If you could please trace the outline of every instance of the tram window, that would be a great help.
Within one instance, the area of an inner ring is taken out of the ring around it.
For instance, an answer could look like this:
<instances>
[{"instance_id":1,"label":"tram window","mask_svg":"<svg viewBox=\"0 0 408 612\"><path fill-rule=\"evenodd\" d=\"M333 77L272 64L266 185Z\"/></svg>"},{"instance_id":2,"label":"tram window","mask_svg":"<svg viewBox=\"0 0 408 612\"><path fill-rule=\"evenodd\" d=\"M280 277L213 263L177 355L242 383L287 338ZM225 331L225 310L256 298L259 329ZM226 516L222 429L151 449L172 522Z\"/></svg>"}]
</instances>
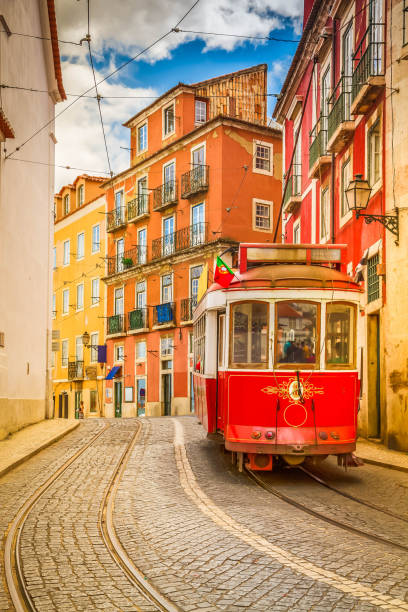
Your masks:
<instances>
[{"instance_id":1,"label":"tram window","mask_svg":"<svg viewBox=\"0 0 408 612\"><path fill-rule=\"evenodd\" d=\"M338 367L345 368L354 367L355 357L355 308L353 305L341 303L328 303L326 309L326 362L327 368L334 368Z\"/></svg>"},{"instance_id":2,"label":"tram window","mask_svg":"<svg viewBox=\"0 0 408 612\"><path fill-rule=\"evenodd\" d=\"M276 337L275 354L277 364L295 364L302 367L315 367L319 362L317 353L319 344L318 324L319 318L319 305L312 302L292 301L277 302L276 328L275 339Z\"/></svg>"},{"instance_id":3,"label":"tram window","mask_svg":"<svg viewBox=\"0 0 408 612\"><path fill-rule=\"evenodd\" d=\"M248 302L235 304L231 306L232 314L231 362L231 367L259 367L266 368L268 361L268 304L263 302Z\"/></svg>"},{"instance_id":4,"label":"tram window","mask_svg":"<svg viewBox=\"0 0 408 612\"><path fill-rule=\"evenodd\" d=\"M204 373L205 359L205 340L206 322L205 313L197 321L194 326L194 371L198 373Z\"/></svg>"},{"instance_id":5,"label":"tram window","mask_svg":"<svg viewBox=\"0 0 408 612\"><path fill-rule=\"evenodd\" d=\"M218 330L218 366L221 367L224 365L224 344L225 322L225 315L221 314L219 317Z\"/></svg>"}]
</instances>

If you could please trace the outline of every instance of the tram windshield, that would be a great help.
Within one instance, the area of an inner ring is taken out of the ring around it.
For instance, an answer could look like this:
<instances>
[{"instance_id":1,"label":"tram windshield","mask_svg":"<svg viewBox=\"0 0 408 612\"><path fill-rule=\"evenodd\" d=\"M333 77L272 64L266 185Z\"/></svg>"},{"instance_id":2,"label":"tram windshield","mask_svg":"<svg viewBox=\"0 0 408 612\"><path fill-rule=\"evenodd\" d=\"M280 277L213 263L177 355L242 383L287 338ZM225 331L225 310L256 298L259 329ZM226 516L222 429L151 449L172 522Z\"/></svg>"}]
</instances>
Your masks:
<instances>
[{"instance_id":1,"label":"tram windshield","mask_svg":"<svg viewBox=\"0 0 408 612\"><path fill-rule=\"evenodd\" d=\"M268 364L268 328L269 306L266 302L246 302L242 303L233 304L231 308L232 322L231 357L230 362L232 367L259 367L266 368Z\"/></svg>"},{"instance_id":2,"label":"tram windshield","mask_svg":"<svg viewBox=\"0 0 408 612\"><path fill-rule=\"evenodd\" d=\"M319 313L320 309L319 304L302 301L281 301L276 303L276 364L294 364L306 367L315 367L319 360L319 356L315 354L319 345L318 330Z\"/></svg>"},{"instance_id":3,"label":"tram windshield","mask_svg":"<svg viewBox=\"0 0 408 612\"><path fill-rule=\"evenodd\" d=\"M355 329L355 314L356 310L353 305L341 303L329 303L326 307L326 364L327 368L345 367L353 367L355 360L355 345L354 341Z\"/></svg>"}]
</instances>

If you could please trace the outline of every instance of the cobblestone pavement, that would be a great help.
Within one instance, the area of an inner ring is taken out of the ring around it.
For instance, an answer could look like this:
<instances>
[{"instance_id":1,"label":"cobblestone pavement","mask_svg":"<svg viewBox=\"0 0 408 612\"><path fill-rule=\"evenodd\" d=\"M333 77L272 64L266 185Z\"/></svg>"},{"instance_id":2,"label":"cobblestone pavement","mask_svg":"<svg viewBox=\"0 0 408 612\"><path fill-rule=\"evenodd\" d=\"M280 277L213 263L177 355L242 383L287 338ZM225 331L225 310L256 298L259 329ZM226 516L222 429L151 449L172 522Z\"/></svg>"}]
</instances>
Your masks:
<instances>
[{"instance_id":1,"label":"cobblestone pavement","mask_svg":"<svg viewBox=\"0 0 408 612\"><path fill-rule=\"evenodd\" d=\"M264 491L233 468L229 459L216 444L208 441L194 417L142 419L141 434L133 450L119 486L114 508L115 529L125 550L148 580L184 611L283 611L287 610L342 611L408 610L408 554L371 542L309 516ZM111 558L100 535L97 524L101 501L112 473L137 426L137 419L110 420L111 427L51 486L29 514L22 535L23 568L38 611L99 610L149 611L155 608L145 601ZM0 527L3 533L16 511L42 482L91 438L107 421L92 420L0 479ZM370 466L345 474L330 463L319 469L321 475L348 492L386 506L392 495L395 512L406 511L407 475ZM328 508L336 517L358 523L359 516L354 504L302 477L298 482L287 471L269 478L278 478L281 486L309 498L323 514ZM375 529L382 529L381 535L387 536L389 517L367 514L361 506L361 515L367 524L375 516ZM0 610L12 610L5 593L0 593ZM396 526L392 523L393 536L397 537Z\"/></svg>"}]
</instances>

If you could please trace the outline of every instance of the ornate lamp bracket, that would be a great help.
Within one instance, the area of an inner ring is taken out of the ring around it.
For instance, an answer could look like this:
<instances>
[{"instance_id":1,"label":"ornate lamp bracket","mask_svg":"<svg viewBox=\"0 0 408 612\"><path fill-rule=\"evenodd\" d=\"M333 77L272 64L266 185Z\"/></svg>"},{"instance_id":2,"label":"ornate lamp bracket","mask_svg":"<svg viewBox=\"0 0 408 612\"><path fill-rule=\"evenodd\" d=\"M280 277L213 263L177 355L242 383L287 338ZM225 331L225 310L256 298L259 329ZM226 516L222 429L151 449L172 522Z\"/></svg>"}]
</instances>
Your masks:
<instances>
[{"instance_id":1,"label":"ornate lamp bracket","mask_svg":"<svg viewBox=\"0 0 408 612\"><path fill-rule=\"evenodd\" d=\"M361 213L358 209L356 212L356 220L360 217L364 217L365 223L369 224L375 221L379 222L388 230L396 236L396 245L400 244L399 243L399 210L397 207L395 215L380 215Z\"/></svg>"}]
</instances>

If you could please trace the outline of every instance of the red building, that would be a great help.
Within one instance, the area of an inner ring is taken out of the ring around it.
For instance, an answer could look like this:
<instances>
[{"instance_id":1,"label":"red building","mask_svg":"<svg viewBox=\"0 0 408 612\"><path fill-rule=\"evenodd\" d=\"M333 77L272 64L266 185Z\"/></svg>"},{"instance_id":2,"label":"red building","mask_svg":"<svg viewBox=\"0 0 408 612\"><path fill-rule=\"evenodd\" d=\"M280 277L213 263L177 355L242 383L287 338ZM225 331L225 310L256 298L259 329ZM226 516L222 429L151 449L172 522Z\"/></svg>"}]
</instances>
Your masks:
<instances>
[{"instance_id":1,"label":"red building","mask_svg":"<svg viewBox=\"0 0 408 612\"><path fill-rule=\"evenodd\" d=\"M381 434L384 391L381 384L382 357L379 350L383 344L382 327L385 287L382 276L385 262L384 226L376 221L368 223L349 208L345 192L351 180L358 174L368 181L371 191L365 214L384 215L386 210L383 185L385 173L384 138L385 130L386 14L385 0L358 0L326 2L322 0L305 1L304 27L302 37L282 89L274 114L284 131L284 170L287 184L284 193L282 211L284 241L296 243L335 243L347 245L347 262L344 271L362 281L365 290L361 314L365 316L365 333L358 340L359 367L362 381L360 423L360 432L378 438Z\"/></svg>"},{"instance_id":2,"label":"red building","mask_svg":"<svg viewBox=\"0 0 408 612\"><path fill-rule=\"evenodd\" d=\"M186 414L193 410L192 381L192 313L197 301L198 280L206 264L211 282L215 257L222 253L226 262L232 266L237 245L240 241L264 242L272 239L275 212L281 199L281 130L267 125L266 108L267 66L261 65L193 85L179 84L124 124L130 129L131 154L130 167L105 183L107 201L108 261L105 281L108 285L107 308L107 360L109 368L104 414L120 416L175 414Z\"/></svg>"}]
</instances>

